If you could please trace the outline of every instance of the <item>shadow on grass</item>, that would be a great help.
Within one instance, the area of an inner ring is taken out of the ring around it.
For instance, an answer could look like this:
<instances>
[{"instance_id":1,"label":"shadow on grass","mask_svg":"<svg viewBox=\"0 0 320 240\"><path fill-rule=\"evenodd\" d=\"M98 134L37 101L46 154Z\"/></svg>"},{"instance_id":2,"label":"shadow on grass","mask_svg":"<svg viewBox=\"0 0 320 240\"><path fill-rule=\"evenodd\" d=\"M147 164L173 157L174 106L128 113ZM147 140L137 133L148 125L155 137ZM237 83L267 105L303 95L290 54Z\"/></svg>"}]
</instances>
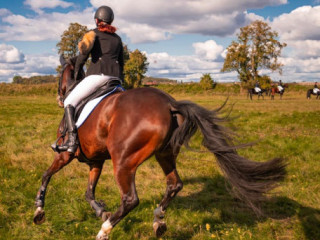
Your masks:
<instances>
[{"instance_id":1,"label":"shadow on grass","mask_svg":"<svg viewBox=\"0 0 320 240\"><path fill-rule=\"evenodd\" d=\"M257 217L252 210L247 207L240 201L232 197L226 187L225 179L221 176L216 176L212 178L203 177L189 178L183 180L185 186L189 184L200 183L204 184L202 189L198 192L184 197L178 195L172 202L169 207L171 209L189 209L193 211L221 211L221 217L217 219L204 218L202 221L203 224L209 223L216 230L220 230L223 223L235 223L241 226L253 226L260 222L264 222L269 218L280 220L285 220L292 217L297 216L304 231L305 239L311 239L309 240L319 239L320 235L320 210L303 206L297 202L286 197L274 197L262 204L262 209L264 213L264 217ZM184 236L175 236L179 239L191 239L192 235L187 236L185 233L180 233Z\"/></svg>"}]
</instances>

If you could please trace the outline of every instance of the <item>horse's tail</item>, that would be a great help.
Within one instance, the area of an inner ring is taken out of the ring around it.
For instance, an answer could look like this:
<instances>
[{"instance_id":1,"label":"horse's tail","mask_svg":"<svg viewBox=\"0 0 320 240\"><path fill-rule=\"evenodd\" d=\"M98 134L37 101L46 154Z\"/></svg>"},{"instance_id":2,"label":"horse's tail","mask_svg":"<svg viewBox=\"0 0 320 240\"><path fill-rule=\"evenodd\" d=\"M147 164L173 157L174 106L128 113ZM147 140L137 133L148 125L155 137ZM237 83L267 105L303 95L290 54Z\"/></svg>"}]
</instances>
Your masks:
<instances>
[{"instance_id":1,"label":"horse's tail","mask_svg":"<svg viewBox=\"0 0 320 240\"><path fill-rule=\"evenodd\" d=\"M189 101L172 101L171 105L184 117L183 123L174 131L170 141L173 148L178 148L183 145L187 146L190 139L199 128L203 135L203 140L202 144L211 152L216 156L219 165L225 176L229 181L236 196L247 203L257 214L262 214L261 209L257 206L257 202L264 199L264 194L275 187L279 181L284 179L286 173L284 160L280 158L276 158L266 162L255 162L239 155L236 150L238 147L232 144L232 132L220 123L226 120L217 116L218 113L221 108L211 111Z\"/></svg>"}]
</instances>

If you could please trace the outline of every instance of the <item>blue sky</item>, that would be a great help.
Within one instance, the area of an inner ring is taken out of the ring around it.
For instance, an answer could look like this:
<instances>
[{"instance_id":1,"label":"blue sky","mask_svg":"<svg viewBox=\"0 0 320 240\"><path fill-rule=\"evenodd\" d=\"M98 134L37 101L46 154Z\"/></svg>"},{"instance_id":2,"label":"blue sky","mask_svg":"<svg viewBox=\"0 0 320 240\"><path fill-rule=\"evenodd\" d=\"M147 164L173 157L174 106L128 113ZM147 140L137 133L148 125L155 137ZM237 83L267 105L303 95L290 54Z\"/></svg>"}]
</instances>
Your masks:
<instances>
[{"instance_id":1,"label":"blue sky","mask_svg":"<svg viewBox=\"0 0 320 240\"><path fill-rule=\"evenodd\" d=\"M238 81L236 72L226 73L219 72L223 64L226 49L232 40L236 40L236 34L240 28L257 19L265 21L279 34L279 40L288 44L279 60L284 64L283 75L262 70L261 73L271 74L272 79L276 81L280 79L286 82L301 81L320 81L320 0L180 0L171 1L167 0L79 0L16 0L14 1L1 1L0 6L0 82L11 82L14 75L25 76L55 74L55 68L59 65L56 45L63 31L67 29L71 22L77 22L90 28L95 28L93 17L95 10L102 5L107 5L113 8L115 15L114 25L118 28L118 33L131 50L138 49L146 54L149 62L148 76L163 77L184 81L198 81L203 73L210 73L214 80L219 82L232 81Z\"/></svg>"}]
</instances>

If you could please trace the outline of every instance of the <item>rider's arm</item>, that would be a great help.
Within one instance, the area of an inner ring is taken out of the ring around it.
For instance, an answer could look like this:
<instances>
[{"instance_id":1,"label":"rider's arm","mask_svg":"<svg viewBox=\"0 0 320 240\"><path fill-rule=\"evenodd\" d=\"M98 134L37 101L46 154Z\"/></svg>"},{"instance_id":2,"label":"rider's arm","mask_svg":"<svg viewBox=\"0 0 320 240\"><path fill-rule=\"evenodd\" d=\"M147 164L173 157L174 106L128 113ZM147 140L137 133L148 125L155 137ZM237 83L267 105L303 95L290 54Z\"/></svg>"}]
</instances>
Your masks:
<instances>
[{"instance_id":1,"label":"rider's arm","mask_svg":"<svg viewBox=\"0 0 320 240\"><path fill-rule=\"evenodd\" d=\"M80 76L79 74L80 70L82 70L85 63L89 56L89 54L85 55L83 54L79 54L79 56L77 58L76 65L75 63L74 75L74 79L77 80L83 80L81 79L85 76Z\"/></svg>"},{"instance_id":2,"label":"rider's arm","mask_svg":"<svg viewBox=\"0 0 320 240\"><path fill-rule=\"evenodd\" d=\"M118 61L120 68L120 79L124 80L123 72L124 68L124 52L122 43L121 41L120 52L118 57Z\"/></svg>"}]
</instances>

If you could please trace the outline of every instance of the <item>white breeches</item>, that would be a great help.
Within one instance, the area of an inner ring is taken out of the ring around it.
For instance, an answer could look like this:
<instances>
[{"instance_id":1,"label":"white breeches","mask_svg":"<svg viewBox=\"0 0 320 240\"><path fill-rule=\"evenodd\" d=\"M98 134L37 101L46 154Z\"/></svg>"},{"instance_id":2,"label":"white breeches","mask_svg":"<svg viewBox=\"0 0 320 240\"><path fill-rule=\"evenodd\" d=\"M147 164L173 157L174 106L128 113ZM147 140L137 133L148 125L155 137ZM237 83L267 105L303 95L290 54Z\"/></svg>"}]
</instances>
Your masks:
<instances>
[{"instance_id":1,"label":"white breeches","mask_svg":"<svg viewBox=\"0 0 320 240\"><path fill-rule=\"evenodd\" d=\"M71 105L74 107L76 107L80 101L94 92L100 87L104 85L107 82L112 79L118 79L118 78L110 76L102 75L89 75L80 82L72 91L64 101L64 107Z\"/></svg>"},{"instance_id":2,"label":"white breeches","mask_svg":"<svg viewBox=\"0 0 320 240\"><path fill-rule=\"evenodd\" d=\"M262 91L261 90L261 89L257 87L254 88L257 93Z\"/></svg>"},{"instance_id":3,"label":"white breeches","mask_svg":"<svg viewBox=\"0 0 320 240\"><path fill-rule=\"evenodd\" d=\"M320 91L319 88L314 88L313 90L314 94L316 94Z\"/></svg>"},{"instance_id":4,"label":"white breeches","mask_svg":"<svg viewBox=\"0 0 320 240\"><path fill-rule=\"evenodd\" d=\"M278 86L278 90L280 93L283 89L283 87L282 86Z\"/></svg>"}]
</instances>

